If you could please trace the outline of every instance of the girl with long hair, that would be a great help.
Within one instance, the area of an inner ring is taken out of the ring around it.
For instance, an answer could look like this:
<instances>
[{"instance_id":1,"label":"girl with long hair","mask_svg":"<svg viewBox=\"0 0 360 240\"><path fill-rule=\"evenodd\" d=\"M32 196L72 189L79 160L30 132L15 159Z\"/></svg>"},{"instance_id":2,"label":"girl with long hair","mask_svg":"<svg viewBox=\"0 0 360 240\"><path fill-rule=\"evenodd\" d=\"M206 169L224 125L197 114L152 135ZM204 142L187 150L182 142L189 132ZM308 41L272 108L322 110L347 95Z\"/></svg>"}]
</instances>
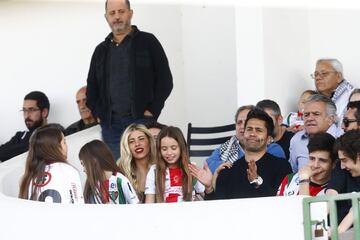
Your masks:
<instances>
[{"instance_id":1,"label":"girl with long hair","mask_svg":"<svg viewBox=\"0 0 360 240\"><path fill-rule=\"evenodd\" d=\"M78 171L67 162L67 147L63 133L59 126L61 126L52 124L41 127L36 130L30 138L29 147L29 151L26 162L25 172L21 180L19 198L41 201L61 203L84 203L80 178Z\"/></svg>"},{"instance_id":2,"label":"girl with long hair","mask_svg":"<svg viewBox=\"0 0 360 240\"><path fill-rule=\"evenodd\" d=\"M87 143L80 149L79 158L86 174L87 178L84 189L84 197L86 203L111 204L134 204L139 202L136 194L128 179L122 174L120 169L117 165L111 151L106 144L99 140L94 140Z\"/></svg>"},{"instance_id":3,"label":"girl with long hair","mask_svg":"<svg viewBox=\"0 0 360 240\"><path fill-rule=\"evenodd\" d=\"M192 177L188 164L190 163L188 150L185 139L180 129L176 127L169 126L160 131L157 140L157 163L150 168L146 181L146 188L145 192L146 196L146 203L153 203L190 201L194 200L195 194L202 193L204 192L205 188L197 179Z\"/></svg>"},{"instance_id":4,"label":"girl with long hair","mask_svg":"<svg viewBox=\"0 0 360 240\"><path fill-rule=\"evenodd\" d=\"M127 177L134 188L141 203L144 203L145 199L145 194L144 196L146 177L148 172L151 165L155 163L156 157L156 149L154 140L150 132L144 125L140 124L132 124L126 128L123 134L120 142L121 156L118 164L126 177Z\"/></svg>"}]
</instances>

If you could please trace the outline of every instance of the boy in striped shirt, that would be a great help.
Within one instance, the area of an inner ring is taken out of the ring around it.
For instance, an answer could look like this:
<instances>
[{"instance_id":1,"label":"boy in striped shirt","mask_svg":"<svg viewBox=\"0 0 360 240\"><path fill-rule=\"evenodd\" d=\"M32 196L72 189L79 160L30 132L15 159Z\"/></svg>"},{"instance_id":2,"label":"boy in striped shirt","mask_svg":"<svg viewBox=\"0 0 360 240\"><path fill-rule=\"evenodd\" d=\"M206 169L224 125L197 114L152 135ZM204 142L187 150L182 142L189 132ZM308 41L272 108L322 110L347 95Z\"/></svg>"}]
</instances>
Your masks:
<instances>
[{"instance_id":1,"label":"boy in striped shirt","mask_svg":"<svg viewBox=\"0 0 360 240\"><path fill-rule=\"evenodd\" d=\"M292 173L286 176L279 187L277 195L280 196L305 195L314 196L324 195L324 191L330 179L331 172L335 165L336 155L333 150L335 139L333 136L327 133L317 133L311 137L308 144L309 156L309 161L307 165L302 168L296 173Z\"/></svg>"}]
</instances>

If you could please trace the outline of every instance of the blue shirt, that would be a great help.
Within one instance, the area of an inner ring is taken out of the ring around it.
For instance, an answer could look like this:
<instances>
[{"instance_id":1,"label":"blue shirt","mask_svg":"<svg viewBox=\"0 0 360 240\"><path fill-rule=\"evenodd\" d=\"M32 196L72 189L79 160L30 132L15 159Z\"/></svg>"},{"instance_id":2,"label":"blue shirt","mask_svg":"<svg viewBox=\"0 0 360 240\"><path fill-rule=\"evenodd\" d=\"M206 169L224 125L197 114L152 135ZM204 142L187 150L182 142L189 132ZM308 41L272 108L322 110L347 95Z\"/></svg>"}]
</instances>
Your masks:
<instances>
[{"instance_id":1,"label":"blue shirt","mask_svg":"<svg viewBox=\"0 0 360 240\"><path fill-rule=\"evenodd\" d=\"M213 174L215 171L224 161L221 160L220 154L220 150L221 146L220 147L214 150L213 152L206 161L210 170L211 170ZM272 143L267 145L267 152L274 156L285 159L285 154L282 148L279 144L275 143ZM239 146L238 159L242 158L244 155L244 151L240 144L239 144L237 140L236 142Z\"/></svg>"},{"instance_id":2,"label":"blue shirt","mask_svg":"<svg viewBox=\"0 0 360 240\"><path fill-rule=\"evenodd\" d=\"M304 130L297 132L293 137L290 142L290 155L289 162L291 166L294 173L299 172L297 171L308 163L309 155L308 149L307 146L309 142L309 137L304 128ZM336 125L334 124L333 124L328 128L327 133L328 133L335 137L335 138L341 135Z\"/></svg>"}]
</instances>

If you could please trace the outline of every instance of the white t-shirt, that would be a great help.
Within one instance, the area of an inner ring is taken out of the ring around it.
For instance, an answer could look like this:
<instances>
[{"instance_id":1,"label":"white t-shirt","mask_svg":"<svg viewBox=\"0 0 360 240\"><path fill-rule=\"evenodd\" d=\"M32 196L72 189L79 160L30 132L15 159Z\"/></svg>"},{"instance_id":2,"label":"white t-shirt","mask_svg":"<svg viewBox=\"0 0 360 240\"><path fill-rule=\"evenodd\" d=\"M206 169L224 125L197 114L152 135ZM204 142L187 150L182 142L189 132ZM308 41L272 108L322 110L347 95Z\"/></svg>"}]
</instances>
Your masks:
<instances>
[{"instance_id":1,"label":"white t-shirt","mask_svg":"<svg viewBox=\"0 0 360 240\"><path fill-rule=\"evenodd\" d=\"M183 200L182 179L182 170L179 168L167 168L165 176L165 187L164 198L165 202L181 202L185 200ZM156 165L152 165L147 175L145 190L145 194L155 194L156 192L155 180L156 176ZM205 191L205 187L195 178L192 195L194 200L195 194L199 193L203 193Z\"/></svg>"},{"instance_id":2,"label":"white t-shirt","mask_svg":"<svg viewBox=\"0 0 360 240\"><path fill-rule=\"evenodd\" d=\"M127 178L123 175L120 173L114 173L109 179L104 182L104 185L107 189L110 195L106 196L108 205L109 204L135 204L139 203L139 200L136 193L134 189ZM94 198L95 203L101 204L102 202L101 200L95 197Z\"/></svg>"},{"instance_id":3,"label":"white t-shirt","mask_svg":"<svg viewBox=\"0 0 360 240\"><path fill-rule=\"evenodd\" d=\"M32 180L29 186L29 193L28 199L31 199L32 189L34 185L38 187L37 190L37 201L41 201L48 202L69 204L74 203L84 203L83 191L82 188L79 174L77 170L72 166L66 163L58 162L45 166L45 171Z\"/></svg>"}]
</instances>

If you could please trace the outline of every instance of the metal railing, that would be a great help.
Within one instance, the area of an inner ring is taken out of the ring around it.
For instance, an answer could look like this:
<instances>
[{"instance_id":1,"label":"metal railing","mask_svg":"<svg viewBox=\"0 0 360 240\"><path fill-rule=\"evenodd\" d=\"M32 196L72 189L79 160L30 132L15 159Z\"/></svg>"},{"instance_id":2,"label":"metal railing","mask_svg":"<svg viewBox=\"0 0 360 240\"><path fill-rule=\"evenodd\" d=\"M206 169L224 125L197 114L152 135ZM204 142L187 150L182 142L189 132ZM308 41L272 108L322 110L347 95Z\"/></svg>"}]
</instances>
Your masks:
<instances>
[{"instance_id":1,"label":"metal railing","mask_svg":"<svg viewBox=\"0 0 360 240\"><path fill-rule=\"evenodd\" d=\"M330 217L331 240L339 240L339 235L337 229L338 229L337 210L336 202L338 201L351 200L352 206L353 215L354 223L353 221L354 236L355 237L351 239L360 240L360 216L359 207L360 193L350 193L346 194L342 194L334 196L323 196L304 198L303 201L303 208L304 230L304 240L313 240L312 230L313 232L313 227L315 224L315 237L318 232L316 232L318 226L324 230L326 230L325 219L321 221L311 219L311 213L310 206L312 203L323 202L328 203L328 206Z\"/></svg>"}]
</instances>

